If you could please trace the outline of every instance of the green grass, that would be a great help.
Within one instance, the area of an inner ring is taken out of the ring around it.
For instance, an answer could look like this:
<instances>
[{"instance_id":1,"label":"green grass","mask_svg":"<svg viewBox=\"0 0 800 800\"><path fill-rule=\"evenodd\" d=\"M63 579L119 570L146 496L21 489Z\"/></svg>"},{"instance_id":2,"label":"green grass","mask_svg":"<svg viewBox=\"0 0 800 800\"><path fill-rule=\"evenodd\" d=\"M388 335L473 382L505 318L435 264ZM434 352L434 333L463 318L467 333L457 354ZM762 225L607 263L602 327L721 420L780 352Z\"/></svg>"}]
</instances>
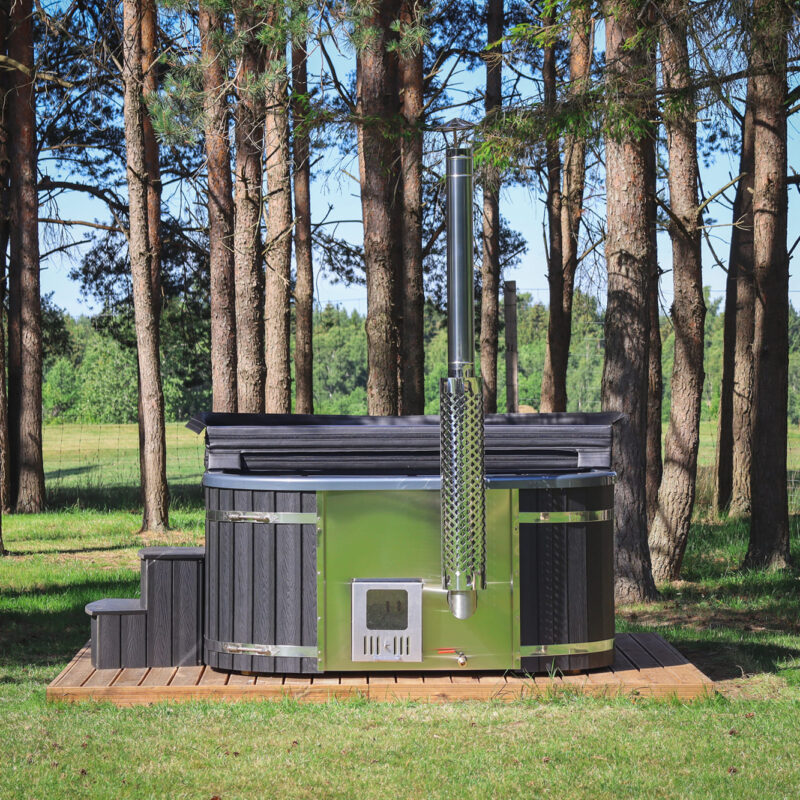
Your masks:
<instances>
[{"instance_id":1,"label":"green grass","mask_svg":"<svg viewBox=\"0 0 800 800\"><path fill-rule=\"evenodd\" d=\"M746 526L740 522L696 525L686 559L686 581L666 588L659 604L621 609L619 630L657 630L721 681L721 696L689 705L632 699L600 700L568 695L509 704L468 702L442 706L408 703L387 706L357 700L319 706L296 703L188 704L117 709L106 704L47 705L45 687L89 636L84 603L102 596L134 596L138 589L136 548L158 541L138 535L139 513L70 511L4 519L6 543L13 555L0 560L0 748L0 798L116 798L383 797L387 792L409 798L473 798L527 796L695 798L795 797L800 780L800 763L796 757L796 729L800 703L800 573L740 572L737 567L746 548ZM190 543L202 541L202 509L173 510L174 531L160 541Z\"/></svg>"},{"instance_id":2,"label":"green grass","mask_svg":"<svg viewBox=\"0 0 800 800\"><path fill-rule=\"evenodd\" d=\"M3 518L5 542L12 555L0 562L0 798L292 798L420 798L550 796L577 798L795 798L800 781L796 734L800 702L800 569L784 573L744 572L738 568L747 545L747 522L709 520L694 525L685 562L685 581L664 588L661 602L619 610L618 630L654 630L665 636L721 683L717 698L686 705L635 699L600 700L567 695L509 704L467 702L442 706L408 703L386 705L356 701L307 706L297 702L220 704L198 703L117 709L106 704L46 705L45 687L90 635L84 603L105 596L134 596L138 590L138 548L145 544L202 542L203 515L199 492L179 496L170 513L174 530L161 539L142 538L135 492L123 483L136 468L135 428L102 435L71 427L45 430L47 469L52 484L57 469L62 497L72 497L75 505L66 511ZM188 486L200 482L202 440L175 427L171 432L171 474ZM800 518L792 519L795 564L800 562L797 532Z\"/></svg>"}]
</instances>

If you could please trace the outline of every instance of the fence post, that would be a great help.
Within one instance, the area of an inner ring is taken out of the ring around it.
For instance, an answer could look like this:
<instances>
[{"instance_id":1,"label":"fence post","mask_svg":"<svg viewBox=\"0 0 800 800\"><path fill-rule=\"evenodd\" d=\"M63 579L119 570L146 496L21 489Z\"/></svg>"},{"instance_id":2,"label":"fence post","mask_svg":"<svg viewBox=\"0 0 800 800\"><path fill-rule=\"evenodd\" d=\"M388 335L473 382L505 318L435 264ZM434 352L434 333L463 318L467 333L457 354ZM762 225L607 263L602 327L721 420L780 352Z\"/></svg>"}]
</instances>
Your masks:
<instances>
[{"instance_id":1,"label":"fence post","mask_svg":"<svg viewBox=\"0 0 800 800\"><path fill-rule=\"evenodd\" d=\"M516 281L504 281L504 301L505 345L507 408L507 413L515 413L519 410L518 391L518 363L517 340L517 312Z\"/></svg>"}]
</instances>

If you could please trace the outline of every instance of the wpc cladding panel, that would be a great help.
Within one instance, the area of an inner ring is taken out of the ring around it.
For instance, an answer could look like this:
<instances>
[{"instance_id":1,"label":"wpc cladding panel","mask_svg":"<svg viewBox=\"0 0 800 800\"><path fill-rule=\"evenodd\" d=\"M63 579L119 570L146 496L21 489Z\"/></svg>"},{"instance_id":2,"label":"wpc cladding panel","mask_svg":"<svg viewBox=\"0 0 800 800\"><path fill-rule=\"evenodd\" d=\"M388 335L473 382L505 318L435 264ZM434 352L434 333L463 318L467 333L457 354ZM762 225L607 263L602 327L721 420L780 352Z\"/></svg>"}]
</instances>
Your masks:
<instances>
[{"instance_id":1,"label":"wpc cladding panel","mask_svg":"<svg viewBox=\"0 0 800 800\"><path fill-rule=\"evenodd\" d=\"M607 521L560 524L520 523L520 642L522 646L589 642L610 639L614 636L613 579L613 518ZM613 510L613 485L566 489L519 490L519 512ZM522 658L522 668L530 672L579 670L606 666L613 658L613 652Z\"/></svg>"},{"instance_id":2,"label":"wpc cladding panel","mask_svg":"<svg viewBox=\"0 0 800 800\"><path fill-rule=\"evenodd\" d=\"M206 521L206 638L213 641L252 644L313 646L317 644L316 550L317 536L315 525L213 522ZM208 510L239 511L316 512L316 493L237 490L206 488L206 506ZM221 653L205 647L205 658L208 665L217 669L265 673L318 673L316 658L283 658Z\"/></svg>"}]
</instances>

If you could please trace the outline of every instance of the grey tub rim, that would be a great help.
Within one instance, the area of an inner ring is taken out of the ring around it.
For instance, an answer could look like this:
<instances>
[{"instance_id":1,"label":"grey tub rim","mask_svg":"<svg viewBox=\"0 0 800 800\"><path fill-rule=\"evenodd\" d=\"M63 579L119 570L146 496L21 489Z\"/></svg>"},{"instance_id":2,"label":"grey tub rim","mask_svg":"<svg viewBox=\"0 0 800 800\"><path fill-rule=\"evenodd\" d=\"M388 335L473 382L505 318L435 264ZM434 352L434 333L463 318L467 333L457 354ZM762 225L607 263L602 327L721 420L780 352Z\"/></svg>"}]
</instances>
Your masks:
<instances>
[{"instance_id":1,"label":"grey tub rim","mask_svg":"<svg viewBox=\"0 0 800 800\"><path fill-rule=\"evenodd\" d=\"M202 485L206 488L277 491L400 491L421 490L440 491L442 478L438 475L416 476L376 476L372 475L324 476L289 476L258 474L243 474L224 472L206 472L203 477ZM562 489L614 485L616 478L616 472L609 470L598 469L560 475L550 474L534 474L526 476L513 476L493 475L486 478L486 489Z\"/></svg>"}]
</instances>

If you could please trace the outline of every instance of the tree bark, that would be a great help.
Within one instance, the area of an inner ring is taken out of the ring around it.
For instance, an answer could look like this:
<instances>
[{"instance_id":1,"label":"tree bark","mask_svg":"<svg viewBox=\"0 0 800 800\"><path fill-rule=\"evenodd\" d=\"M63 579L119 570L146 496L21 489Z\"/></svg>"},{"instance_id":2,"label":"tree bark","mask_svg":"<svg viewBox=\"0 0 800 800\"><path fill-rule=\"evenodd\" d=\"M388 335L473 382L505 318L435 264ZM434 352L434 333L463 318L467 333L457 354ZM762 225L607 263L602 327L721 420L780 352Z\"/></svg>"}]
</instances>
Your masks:
<instances>
[{"instance_id":1,"label":"tree bark","mask_svg":"<svg viewBox=\"0 0 800 800\"><path fill-rule=\"evenodd\" d=\"M753 368L753 336L755 305L753 274L753 217L752 202L754 162L754 130L750 82L748 82L747 98L742 127L739 172L742 176L737 183L733 209L733 221L726 287L722 376L713 503L716 514L727 510L730 516L744 516L750 514L750 474L752 458L751 439L751 415Z\"/></svg>"},{"instance_id":2,"label":"tree bark","mask_svg":"<svg viewBox=\"0 0 800 800\"><path fill-rule=\"evenodd\" d=\"M662 478L663 469L662 456L662 410L663 380L661 359L662 355L659 309L659 273L656 265L655 272L651 272L650 285L648 293L648 304L650 329L648 351L648 382L646 455L647 467L646 487L648 531L650 531L658 505L658 493Z\"/></svg>"},{"instance_id":3,"label":"tree bark","mask_svg":"<svg viewBox=\"0 0 800 800\"><path fill-rule=\"evenodd\" d=\"M485 170L483 190L483 215L481 277L482 283L481 304L480 359L483 388L484 413L497 413L497 365L499 322L500 252L500 215L499 208L500 186L500 175L498 170L488 166ZM502 61L495 52L486 57L485 113L488 118L499 109L502 103ZM496 42L502 37L504 25L502 0L487 0L487 40L489 44Z\"/></svg>"},{"instance_id":4,"label":"tree bark","mask_svg":"<svg viewBox=\"0 0 800 800\"><path fill-rule=\"evenodd\" d=\"M146 112L143 104L142 41L142 0L123 0L123 55L124 115L126 150L126 168L129 197L129 254L131 266L142 414L143 439L142 478L144 508L142 530L163 531L168 527L168 490L166 478L166 452L163 397L158 342L158 322L157 303L153 295L152 240L149 233L148 174L146 148L145 123Z\"/></svg>"},{"instance_id":5,"label":"tree bark","mask_svg":"<svg viewBox=\"0 0 800 800\"><path fill-rule=\"evenodd\" d=\"M295 219L294 239L296 271L295 292L295 413L313 414L313 272L311 224L310 177L310 134L308 117L310 108L307 74L307 41L303 38L293 41L292 53L294 197Z\"/></svg>"},{"instance_id":6,"label":"tree bark","mask_svg":"<svg viewBox=\"0 0 800 800\"><path fill-rule=\"evenodd\" d=\"M671 216L669 227L672 249L674 299L671 311L674 333L674 363L671 384L670 420L665 441L664 471L658 495L658 507L649 538L654 578L658 581L678 580L688 538L695 495L701 404L704 375L704 324L706 311L702 287L701 220L698 197L699 173L697 157L695 96L692 88L687 33L689 10L687 0L667 0L660 30L663 81L666 88L674 90L682 97L683 102L665 115L669 161L668 179Z\"/></svg>"},{"instance_id":7,"label":"tree bark","mask_svg":"<svg viewBox=\"0 0 800 800\"><path fill-rule=\"evenodd\" d=\"M571 319L575 277L578 263L578 245L585 179L586 140L582 137L567 133L565 137L562 187L554 186L555 168L560 166L556 142L548 145L548 219L550 226L550 253L548 259L549 313L547 346L542 380L541 411L566 411L568 361L571 337ZM568 96L574 103L585 90L590 71L594 24L589 7L576 7L571 13L570 25L569 80ZM543 75L545 90L545 103L556 101L556 86L555 55L551 47L544 54ZM552 229L556 222L551 216L560 205L560 234L556 239ZM561 256L559 268L554 260L559 250Z\"/></svg>"},{"instance_id":8,"label":"tree bark","mask_svg":"<svg viewBox=\"0 0 800 800\"><path fill-rule=\"evenodd\" d=\"M607 231L605 248L608 277L608 292L605 326L606 353L602 381L602 405L603 409L624 412L627 416L614 427L613 466L617 473L615 519L615 594L618 602L634 602L654 599L657 595L652 575L647 539L646 488L646 442L649 328L648 303L652 244L648 223L647 202L647 149L642 136L625 129L611 129L606 137ZM627 2L620 5L609 0L604 5L608 88L635 118L646 119L646 101L630 95L632 86L640 96L642 86L652 85L652 71L645 44L629 42L637 32L637 15Z\"/></svg>"},{"instance_id":9,"label":"tree bark","mask_svg":"<svg viewBox=\"0 0 800 800\"><path fill-rule=\"evenodd\" d=\"M755 133L752 107L748 102L743 123L740 174L747 173L739 181L734 202L734 227L732 231L729 270L735 274L735 331L731 435L732 439L732 473L729 516L737 517L749 515L751 511L750 480L752 465L753 342L755 318L755 288L753 272L753 235L754 145Z\"/></svg>"},{"instance_id":10,"label":"tree bark","mask_svg":"<svg viewBox=\"0 0 800 800\"><path fill-rule=\"evenodd\" d=\"M7 254L10 230L10 196L9 177L10 171L8 101L9 74L4 69L0 74L0 514L11 511L10 449L6 371L5 305L7 292ZM7 4L3 3L0 7L0 51L5 52L9 21ZM1 533L0 535L0 553L3 549Z\"/></svg>"},{"instance_id":11,"label":"tree bark","mask_svg":"<svg viewBox=\"0 0 800 800\"><path fill-rule=\"evenodd\" d=\"M373 30L371 41L357 56L357 94L356 113L358 120L359 159L367 297L366 331L368 354L367 402L370 415L396 415L399 409L398 362L399 353L396 272L396 257L397 249L394 199L397 182L393 122L399 112L394 64L387 51L387 45L391 37L391 24L396 17L397 5L394 0L383 0L375 6L370 17L363 22Z\"/></svg>"},{"instance_id":12,"label":"tree bark","mask_svg":"<svg viewBox=\"0 0 800 800\"><path fill-rule=\"evenodd\" d=\"M786 72L789 7L779 0L755 0L752 55L753 76L754 150L755 167L753 201L754 231L754 273L756 290L754 343L753 441L759 444L753 450L751 484L752 511L749 546L745 561L747 567L785 568L790 564L787 483L788 304L787 207L787 133L786 110L787 93Z\"/></svg>"},{"instance_id":13,"label":"tree bark","mask_svg":"<svg viewBox=\"0 0 800 800\"><path fill-rule=\"evenodd\" d=\"M398 75L401 111L405 130L400 142L402 197L402 285L401 386L401 414L423 414L425 398L424 387L424 336L423 331L424 303L422 238L423 140L422 127L424 112L423 55L421 45L417 52L399 56ZM400 20L408 25L414 21L414 5L408 0L404 0L400 13Z\"/></svg>"},{"instance_id":14,"label":"tree bark","mask_svg":"<svg viewBox=\"0 0 800 800\"><path fill-rule=\"evenodd\" d=\"M648 366L647 430L646 453L647 471L646 480L647 524L650 531L658 503L658 493L663 473L662 450L662 413L663 393L662 348L660 324L659 289L660 273L657 248L657 166L655 137L645 139L647 165L647 213L651 247L650 254L648 301L649 331ZM651 41L648 57L655 63L657 52L656 41ZM648 119L657 119L658 111L654 103L648 110Z\"/></svg>"},{"instance_id":15,"label":"tree bark","mask_svg":"<svg viewBox=\"0 0 800 800\"><path fill-rule=\"evenodd\" d=\"M210 271L211 351L213 410L219 412L237 412L237 398L236 325L233 234L234 216L229 133L228 76L228 62L220 41L224 33L225 16L201 1L198 20L203 62L204 111L205 117L204 132L208 182L209 251Z\"/></svg>"},{"instance_id":16,"label":"tree bark","mask_svg":"<svg viewBox=\"0 0 800 800\"><path fill-rule=\"evenodd\" d=\"M291 161L289 135L289 102L284 62L286 40L281 35L281 43L271 47L267 55L267 72L272 75L268 82L266 94L267 100L265 120L266 179L267 185L266 229L267 239L265 253L266 279L264 317L266 366L265 409L266 413L291 413L290 326L292 223ZM277 5L272 7L268 22L275 32L286 27L280 16L283 7Z\"/></svg>"},{"instance_id":17,"label":"tree bark","mask_svg":"<svg viewBox=\"0 0 800 800\"><path fill-rule=\"evenodd\" d=\"M244 6L236 6L236 33L243 39L237 65L236 85L238 100L235 113L235 133L236 153L234 199L235 204L234 251L237 368L237 408L240 413L259 413L264 411L265 391L264 328L264 282L261 237L261 218L264 139L264 104L263 91L258 83L264 64L263 48L256 40L254 31L257 21Z\"/></svg>"},{"instance_id":18,"label":"tree bark","mask_svg":"<svg viewBox=\"0 0 800 800\"><path fill-rule=\"evenodd\" d=\"M143 129L146 176L148 226L147 230L149 251L151 292L156 326L157 347L160 354L161 272L160 267L161 245L160 225L161 181L158 144L147 106L148 98L156 95L158 88L158 24L155 0L142 0L141 19L141 46L142 94L144 102ZM141 375L139 375L137 404L139 425L139 447L140 475L144 475L147 469L145 451L146 445L143 419L145 415L141 384ZM144 506L144 484L140 486Z\"/></svg>"},{"instance_id":19,"label":"tree bark","mask_svg":"<svg viewBox=\"0 0 800 800\"><path fill-rule=\"evenodd\" d=\"M9 327L9 429L11 440L12 501L18 512L38 512L44 508L45 494L42 448L42 343L38 227L37 156L35 93L32 78L34 74L33 9L31 0L19 0L11 5L7 55L29 70L28 75L17 69L11 73L8 105L11 196Z\"/></svg>"}]
</instances>

